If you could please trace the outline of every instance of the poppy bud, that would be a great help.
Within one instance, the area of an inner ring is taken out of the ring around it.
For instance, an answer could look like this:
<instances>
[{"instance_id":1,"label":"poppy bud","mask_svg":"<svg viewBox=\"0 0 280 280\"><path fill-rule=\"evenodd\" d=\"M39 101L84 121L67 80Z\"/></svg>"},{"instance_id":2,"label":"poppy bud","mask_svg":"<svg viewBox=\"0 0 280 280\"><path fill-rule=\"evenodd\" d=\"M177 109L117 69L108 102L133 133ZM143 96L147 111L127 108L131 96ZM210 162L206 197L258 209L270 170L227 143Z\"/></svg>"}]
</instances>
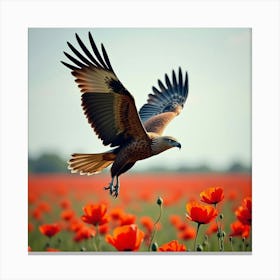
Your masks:
<instances>
[{"instance_id":1,"label":"poppy bud","mask_svg":"<svg viewBox=\"0 0 280 280\"><path fill-rule=\"evenodd\" d=\"M203 251L203 249L202 245L198 244L196 247L196 251Z\"/></svg>"},{"instance_id":2,"label":"poppy bud","mask_svg":"<svg viewBox=\"0 0 280 280\"><path fill-rule=\"evenodd\" d=\"M157 202L157 203L160 207L163 203L163 199L160 197L158 197Z\"/></svg>"},{"instance_id":3,"label":"poppy bud","mask_svg":"<svg viewBox=\"0 0 280 280\"><path fill-rule=\"evenodd\" d=\"M225 237L226 235L225 231L222 231L222 237Z\"/></svg>"},{"instance_id":4,"label":"poppy bud","mask_svg":"<svg viewBox=\"0 0 280 280\"><path fill-rule=\"evenodd\" d=\"M219 215L220 220L223 220L224 216L222 213Z\"/></svg>"},{"instance_id":5,"label":"poppy bud","mask_svg":"<svg viewBox=\"0 0 280 280\"><path fill-rule=\"evenodd\" d=\"M220 238L224 237L223 236L223 232L219 230L217 233L217 237Z\"/></svg>"},{"instance_id":6,"label":"poppy bud","mask_svg":"<svg viewBox=\"0 0 280 280\"><path fill-rule=\"evenodd\" d=\"M153 244L152 242L151 250L154 251L158 251L158 245L155 241Z\"/></svg>"},{"instance_id":7,"label":"poppy bud","mask_svg":"<svg viewBox=\"0 0 280 280\"><path fill-rule=\"evenodd\" d=\"M80 250L82 252L86 251L85 247L81 247Z\"/></svg>"},{"instance_id":8,"label":"poppy bud","mask_svg":"<svg viewBox=\"0 0 280 280\"><path fill-rule=\"evenodd\" d=\"M232 236L230 236L229 239L230 242L232 242Z\"/></svg>"}]
</instances>

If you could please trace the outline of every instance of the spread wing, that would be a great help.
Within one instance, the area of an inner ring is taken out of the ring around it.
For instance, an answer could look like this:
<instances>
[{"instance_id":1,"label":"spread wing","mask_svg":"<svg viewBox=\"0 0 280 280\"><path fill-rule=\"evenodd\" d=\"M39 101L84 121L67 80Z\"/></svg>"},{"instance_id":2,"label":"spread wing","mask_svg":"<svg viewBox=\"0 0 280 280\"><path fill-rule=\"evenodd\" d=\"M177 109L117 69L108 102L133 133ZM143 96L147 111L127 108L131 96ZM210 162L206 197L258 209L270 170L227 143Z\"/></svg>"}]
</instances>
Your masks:
<instances>
[{"instance_id":1,"label":"spread wing","mask_svg":"<svg viewBox=\"0 0 280 280\"><path fill-rule=\"evenodd\" d=\"M91 53L76 33L76 38L83 54L79 51L71 44L67 42L68 45L77 58L65 52L64 53L66 56L74 65L61 61L64 65L72 70L72 75L76 78L75 80L82 93L82 106L88 121L98 136L103 142L104 145L117 146L121 145L125 142L135 139L148 139L147 133L142 123L138 114L133 96L129 93L116 76L114 72L103 44L101 46L102 56L97 48L90 32L89 35L89 40L93 53Z\"/></svg>"},{"instance_id":2,"label":"spread wing","mask_svg":"<svg viewBox=\"0 0 280 280\"><path fill-rule=\"evenodd\" d=\"M184 79L183 77L182 71L180 67L177 78L174 69L172 72L172 82L169 78L167 74L165 74L165 86L161 80L158 80L159 90L155 87L152 88L154 94L149 94L148 97L147 103L142 106L139 113L142 121L145 127L148 132L153 132L157 133L161 135L168 124L175 116L179 115L184 106L185 103L188 96L188 75L186 71Z\"/></svg>"}]
</instances>

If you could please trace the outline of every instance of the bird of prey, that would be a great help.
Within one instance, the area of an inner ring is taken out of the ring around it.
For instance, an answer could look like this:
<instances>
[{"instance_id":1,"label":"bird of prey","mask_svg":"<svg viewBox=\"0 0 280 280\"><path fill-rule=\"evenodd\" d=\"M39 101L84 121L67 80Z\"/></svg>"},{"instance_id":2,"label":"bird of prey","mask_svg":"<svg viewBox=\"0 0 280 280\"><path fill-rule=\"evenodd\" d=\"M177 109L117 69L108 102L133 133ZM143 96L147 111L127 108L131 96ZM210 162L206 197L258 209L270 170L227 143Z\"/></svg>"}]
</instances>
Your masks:
<instances>
[{"instance_id":1,"label":"bird of prey","mask_svg":"<svg viewBox=\"0 0 280 280\"><path fill-rule=\"evenodd\" d=\"M169 136L162 136L164 130L168 124L175 116L179 115L183 108L188 95L188 73L183 74L180 66L177 75L173 69L170 79L165 73L165 84L160 80L158 80L158 88L152 87L153 93L149 94L147 103L142 106L138 113L133 96L125 87L118 78L112 67L108 55L102 43L100 53L89 31L89 40L92 51L88 49L76 33L76 39L80 48L80 52L70 42L66 42L73 53L73 55L63 52L72 64L61 61L64 65L70 69L81 92L82 107L89 123L97 135L102 141L105 146L115 147L103 153L93 154L86 154L74 153L68 162L71 172L90 175L98 173L112 164L111 171L111 182L105 189L109 191L112 196L116 198L118 196L120 187L119 176L129 170L139 160L145 159L163 152L171 148L176 147L181 148L181 144L173 137Z\"/></svg>"}]
</instances>

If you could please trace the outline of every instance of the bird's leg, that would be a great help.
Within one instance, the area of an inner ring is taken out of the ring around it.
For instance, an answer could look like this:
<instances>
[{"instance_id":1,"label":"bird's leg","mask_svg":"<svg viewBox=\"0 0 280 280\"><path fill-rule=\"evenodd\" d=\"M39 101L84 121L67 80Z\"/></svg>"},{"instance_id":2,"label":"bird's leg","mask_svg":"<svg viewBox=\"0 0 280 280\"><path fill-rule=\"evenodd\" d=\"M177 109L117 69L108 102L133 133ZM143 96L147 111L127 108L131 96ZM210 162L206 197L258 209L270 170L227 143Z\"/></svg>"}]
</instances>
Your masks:
<instances>
[{"instance_id":1,"label":"bird's leg","mask_svg":"<svg viewBox=\"0 0 280 280\"><path fill-rule=\"evenodd\" d=\"M118 176L116 176L116 185L114 185L113 189L113 193L114 193L113 195L116 199L119 194L119 191L120 187L119 180Z\"/></svg>"},{"instance_id":2,"label":"bird's leg","mask_svg":"<svg viewBox=\"0 0 280 280\"><path fill-rule=\"evenodd\" d=\"M110 183L107 187L104 187L105 190L109 190L111 196L112 194L113 196L114 188L115 188L114 185L114 177L112 177L112 179Z\"/></svg>"}]
</instances>

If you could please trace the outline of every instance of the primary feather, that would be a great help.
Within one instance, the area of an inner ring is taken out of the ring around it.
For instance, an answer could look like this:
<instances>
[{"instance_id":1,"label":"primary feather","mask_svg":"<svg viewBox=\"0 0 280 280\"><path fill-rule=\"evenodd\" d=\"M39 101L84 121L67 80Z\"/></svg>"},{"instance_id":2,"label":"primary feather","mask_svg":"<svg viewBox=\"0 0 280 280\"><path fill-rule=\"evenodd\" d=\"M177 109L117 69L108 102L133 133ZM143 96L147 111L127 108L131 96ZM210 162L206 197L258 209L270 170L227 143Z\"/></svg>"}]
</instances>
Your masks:
<instances>
[{"instance_id":1,"label":"primary feather","mask_svg":"<svg viewBox=\"0 0 280 280\"><path fill-rule=\"evenodd\" d=\"M156 115L166 112L173 112L177 105L183 107L188 95L188 75L186 71L184 80L183 79L182 71L179 67L178 82L176 76L174 69L172 72L173 82L172 84L167 74L165 74L166 87L161 80L158 80L159 90L155 87L152 88L154 94L149 94L148 97L147 103L143 105L139 112L142 121L145 122L150 118Z\"/></svg>"}]
</instances>

